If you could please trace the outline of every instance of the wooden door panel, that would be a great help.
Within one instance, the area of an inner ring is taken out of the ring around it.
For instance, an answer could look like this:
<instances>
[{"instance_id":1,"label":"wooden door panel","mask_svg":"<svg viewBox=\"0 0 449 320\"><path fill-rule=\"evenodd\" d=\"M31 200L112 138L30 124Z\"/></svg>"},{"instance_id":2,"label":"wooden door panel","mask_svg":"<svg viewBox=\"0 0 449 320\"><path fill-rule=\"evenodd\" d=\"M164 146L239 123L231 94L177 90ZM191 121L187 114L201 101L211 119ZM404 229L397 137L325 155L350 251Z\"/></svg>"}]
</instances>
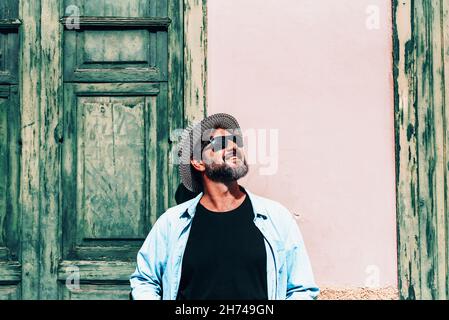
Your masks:
<instances>
[{"instance_id":1,"label":"wooden door panel","mask_svg":"<svg viewBox=\"0 0 449 320\"><path fill-rule=\"evenodd\" d=\"M17 84L18 78L17 76L18 72L18 59L19 41L18 28L20 24L18 19L18 1L8 0L2 0L0 3L0 84L4 83L7 84Z\"/></svg>"},{"instance_id":2,"label":"wooden door panel","mask_svg":"<svg viewBox=\"0 0 449 320\"><path fill-rule=\"evenodd\" d=\"M130 291L129 284L126 280L123 284L113 284L115 285L107 284L80 284L79 289L68 290L66 286L62 286L60 291L61 293L60 299L69 300L129 300L129 295Z\"/></svg>"},{"instance_id":3,"label":"wooden door panel","mask_svg":"<svg viewBox=\"0 0 449 320\"><path fill-rule=\"evenodd\" d=\"M19 262L20 252L20 219L18 206L19 192L19 156L20 152L19 139L19 133L20 127L18 107L17 90L17 86L0 86L0 297L11 298L18 298L20 290L19 286L21 279L21 266Z\"/></svg>"},{"instance_id":4,"label":"wooden door panel","mask_svg":"<svg viewBox=\"0 0 449 320\"><path fill-rule=\"evenodd\" d=\"M65 0L65 7L72 5L76 6L79 10L81 16L113 17L131 17L154 16L161 15L161 11L166 11L167 5L167 0L158 0L154 1L144 0L129 0L125 1L109 0L94 1L90 0Z\"/></svg>"},{"instance_id":5,"label":"wooden door panel","mask_svg":"<svg viewBox=\"0 0 449 320\"><path fill-rule=\"evenodd\" d=\"M125 239L140 238L144 236L146 231L144 227L145 223L145 143L146 139L144 115L148 113L147 107L149 103L146 97L98 97L77 97L78 125L77 137L78 181L79 212L83 213L78 223L81 231L80 237L86 241L102 239Z\"/></svg>"},{"instance_id":6,"label":"wooden door panel","mask_svg":"<svg viewBox=\"0 0 449 320\"><path fill-rule=\"evenodd\" d=\"M65 81L90 82L130 82L153 81L167 81L168 55L168 39L167 29L170 21L168 17L167 0L149 1L104 1L95 5L90 1L79 0L66 2L75 5L80 14L79 23L79 28L74 29L73 25L67 26L67 20L63 20L66 27L64 44L65 60L64 70L65 76Z\"/></svg>"},{"instance_id":7,"label":"wooden door panel","mask_svg":"<svg viewBox=\"0 0 449 320\"><path fill-rule=\"evenodd\" d=\"M155 4L155 1L137 0L120 1L108 0L103 1L100 5L92 1L82 0L84 10L83 15L100 16L106 17L111 16L116 16L139 17L148 14L151 2Z\"/></svg>"},{"instance_id":8,"label":"wooden door panel","mask_svg":"<svg viewBox=\"0 0 449 320\"><path fill-rule=\"evenodd\" d=\"M159 162L157 156L162 150L158 150L157 131L159 126L164 126L168 118L156 118L166 113L165 108L165 84L147 84L123 85L118 84L100 85L66 84L67 129L76 129L65 134L68 139L64 145L63 160L71 163L63 163L63 167L68 169L62 178L67 182L63 197L71 198L63 202L68 204L65 218L68 223L63 231L66 237L65 253L78 259L89 259L100 256L124 259L120 252L120 247L138 246L149 231L151 215L156 216L158 203L163 193L157 195L150 192L152 185L158 178L155 174L167 155L160 155Z\"/></svg>"},{"instance_id":9,"label":"wooden door panel","mask_svg":"<svg viewBox=\"0 0 449 320\"><path fill-rule=\"evenodd\" d=\"M17 285L4 285L0 286L0 301L3 300L16 300L20 299L20 287Z\"/></svg>"},{"instance_id":10,"label":"wooden door panel","mask_svg":"<svg viewBox=\"0 0 449 320\"><path fill-rule=\"evenodd\" d=\"M2 33L0 29L0 83L5 83L16 84L18 79L17 80L18 62L18 33L14 30L4 30Z\"/></svg>"},{"instance_id":11,"label":"wooden door panel","mask_svg":"<svg viewBox=\"0 0 449 320\"><path fill-rule=\"evenodd\" d=\"M133 272L135 267L134 262L128 261L65 261L60 264L58 272L59 288L59 295L60 299L115 299L129 299L129 280L130 272ZM80 281L78 287L73 286L72 282L68 285L65 284L72 274L73 276L74 271L79 272L79 277Z\"/></svg>"},{"instance_id":12,"label":"wooden door panel","mask_svg":"<svg viewBox=\"0 0 449 320\"><path fill-rule=\"evenodd\" d=\"M16 19L18 16L18 0L2 0L0 3L0 19Z\"/></svg>"},{"instance_id":13,"label":"wooden door panel","mask_svg":"<svg viewBox=\"0 0 449 320\"><path fill-rule=\"evenodd\" d=\"M70 267L79 268L81 285L85 285L80 292L72 292L63 286L62 298L78 298L82 299L97 295L109 296L123 291L125 287L129 290L129 276L134 271L137 252L157 217L164 209L168 201L168 185L166 175L168 171L168 130L167 83L93 83L65 84L64 111L64 142L62 155L63 253L63 259L59 267L58 278L62 284L67 277Z\"/></svg>"},{"instance_id":14,"label":"wooden door panel","mask_svg":"<svg viewBox=\"0 0 449 320\"><path fill-rule=\"evenodd\" d=\"M138 30L123 30L119 31L107 30L85 30L77 32L73 31L66 31L65 46L65 52L72 52L65 60L65 80L83 82L131 82L154 81L167 81L167 45L166 32L154 32L144 29Z\"/></svg>"},{"instance_id":15,"label":"wooden door panel","mask_svg":"<svg viewBox=\"0 0 449 320\"><path fill-rule=\"evenodd\" d=\"M106 30L99 31L95 30L87 30L83 32L82 49L83 63L93 65L102 65L109 64L113 67L113 63L128 64L143 64L149 61L150 42L147 30L129 30L118 33L116 31Z\"/></svg>"}]
</instances>

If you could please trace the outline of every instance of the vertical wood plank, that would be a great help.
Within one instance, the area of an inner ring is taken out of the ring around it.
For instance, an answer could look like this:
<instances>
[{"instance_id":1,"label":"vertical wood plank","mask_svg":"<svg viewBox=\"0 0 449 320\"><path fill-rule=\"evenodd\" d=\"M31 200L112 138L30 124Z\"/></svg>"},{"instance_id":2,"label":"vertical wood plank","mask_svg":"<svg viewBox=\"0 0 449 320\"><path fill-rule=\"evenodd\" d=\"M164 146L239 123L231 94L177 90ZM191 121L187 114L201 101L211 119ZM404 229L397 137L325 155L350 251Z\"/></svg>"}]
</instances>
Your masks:
<instances>
[{"instance_id":1,"label":"vertical wood plank","mask_svg":"<svg viewBox=\"0 0 449 320\"><path fill-rule=\"evenodd\" d=\"M4 235L4 231L6 227L5 220L7 217L7 191L8 163L7 159L8 141L8 125L7 116L10 111L8 97L2 95L4 89L0 86L0 247L5 247L7 238ZM8 90L8 87L4 88Z\"/></svg>"},{"instance_id":2,"label":"vertical wood plank","mask_svg":"<svg viewBox=\"0 0 449 320\"><path fill-rule=\"evenodd\" d=\"M156 35L157 40L156 49L156 62L158 66L160 74L160 79L164 80L168 80L168 54L167 50L169 49L168 42L169 42L168 37L169 37L168 32L157 32ZM158 0L160 1L156 1L156 12L158 16L162 17L166 17L168 14L168 9L170 0L162 0L164 1Z\"/></svg>"},{"instance_id":3,"label":"vertical wood plank","mask_svg":"<svg viewBox=\"0 0 449 320\"><path fill-rule=\"evenodd\" d=\"M420 240L419 227L419 215L417 205L418 186L416 145L417 141L416 128L415 81L416 60L415 48L416 44L412 36L414 31L411 23L414 11L412 1L396 1L393 4L394 46L394 81L396 160L396 183L398 239L398 280L400 296L404 299L420 299L420 264L419 259L420 255L419 244Z\"/></svg>"},{"instance_id":4,"label":"vertical wood plank","mask_svg":"<svg viewBox=\"0 0 449 320\"><path fill-rule=\"evenodd\" d=\"M63 132L64 142L62 146L62 174L61 178L62 182L61 191L64 201L62 201L62 236L63 247L62 254L63 259L68 259L69 255L73 250L76 242L77 215L71 214L77 205L76 197L77 193L77 180L76 167L77 163L76 154L77 118L76 120L77 108L76 98L74 92L73 85L69 84L64 84L63 117Z\"/></svg>"},{"instance_id":5,"label":"vertical wood plank","mask_svg":"<svg viewBox=\"0 0 449 320\"><path fill-rule=\"evenodd\" d=\"M148 136L146 148L146 155L147 157L146 162L148 166L147 170L148 174L147 185L147 201L146 208L149 219L148 232L152 225L153 226L161 212L158 212L158 206L157 206L159 195L157 182L158 178L157 149L157 107L156 97L152 96L146 98L147 107L147 111L146 131Z\"/></svg>"},{"instance_id":6,"label":"vertical wood plank","mask_svg":"<svg viewBox=\"0 0 449 320\"><path fill-rule=\"evenodd\" d=\"M441 87L442 81L441 35L440 14L440 1L431 0L416 1L414 24L417 30L416 35L417 49L417 72L416 76L418 80L417 93L418 119L417 117L418 151L419 209L421 241L421 290L423 299L429 299L444 298L440 289L441 281L438 280L441 276L440 259L444 259L444 254L442 255L438 248L439 240L445 231L438 228L442 211L444 216L444 171L441 144L444 134L443 130L442 107L444 88Z\"/></svg>"},{"instance_id":7,"label":"vertical wood plank","mask_svg":"<svg viewBox=\"0 0 449 320\"><path fill-rule=\"evenodd\" d=\"M157 210L159 216L168 209L168 201L169 187L168 183L169 177L168 173L169 171L169 167L168 158L169 150L167 141L169 140L169 133L168 112L167 97L168 89L166 83L160 83L160 91L156 99L156 108L157 112L156 116L157 130L156 134L157 138L157 173L165 173L163 174L158 174L157 179L157 193L158 197L157 202Z\"/></svg>"},{"instance_id":8,"label":"vertical wood plank","mask_svg":"<svg viewBox=\"0 0 449 320\"><path fill-rule=\"evenodd\" d=\"M6 222L7 226L6 230L7 246L10 251L10 257L15 260L18 259L20 251L20 233L21 217L19 213L20 173L20 115L18 93L18 87L15 85L10 87L10 105L11 107L8 111L8 147L9 151L8 168L8 181L6 187L8 189L7 196L7 211L8 213Z\"/></svg>"},{"instance_id":9,"label":"vertical wood plank","mask_svg":"<svg viewBox=\"0 0 449 320\"><path fill-rule=\"evenodd\" d=\"M169 206L176 205L175 196L175 192L180 182L180 178L178 172L178 167L174 165L175 159L174 149L179 138L174 136L178 131L175 130L182 128L184 123L184 112L183 108L184 104L183 94L184 90L183 85L184 81L183 76L184 63L183 50L183 12L184 8L183 4L184 0L171 0L169 3L168 14L172 21L169 27L168 34L169 39L168 50L168 64L169 76L168 89L169 123L170 132L169 141L169 153L170 157L169 162L169 175L168 179L169 189Z\"/></svg>"},{"instance_id":10,"label":"vertical wood plank","mask_svg":"<svg viewBox=\"0 0 449 320\"><path fill-rule=\"evenodd\" d=\"M448 151L449 141L449 134L447 133L449 120L449 81L448 77L449 73L449 0L442 0L442 21L443 63L444 69L443 71L444 75L443 79L444 95L444 101L443 105L444 115L444 131L445 135L444 140L444 159L445 173L446 173L444 181L445 185L445 222L443 227L446 231L445 240L445 251L446 257L445 266L446 278L445 276L446 290L446 299L449 299L449 211L448 213L449 205L448 183L449 157Z\"/></svg>"},{"instance_id":11,"label":"vertical wood plank","mask_svg":"<svg viewBox=\"0 0 449 320\"><path fill-rule=\"evenodd\" d=\"M431 193L433 204L432 220L435 227L435 240L433 244L433 262L435 266L436 277L435 282L436 286L434 298L445 300L447 299L446 290L446 266L448 258L446 254L446 235L448 232L446 224L446 213L445 200L446 181L445 138L446 134L445 117L445 108L444 104L445 98L444 50L443 39L444 32L449 32L448 30L443 29L442 18L443 0L437 1L429 1L428 5L429 27L431 36L429 40L429 44L432 54L430 58L432 67L429 81L431 87L431 91L429 96L433 110L434 136L434 142L431 150L435 165L434 175L431 181L433 189Z\"/></svg>"},{"instance_id":12,"label":"vertical wood plank","mask_svg":"<svg viewBox=\"0 0 449 320\"><path fill-rule=\"evenodd\" d=\"M206 27L207 23L207 19L206 0L184 0L184 58L185 62L184 69L184 99L186 126L194 122L203 118L206 113L207 75L207 31Z\"/></svg>"},{"instance_id":13,"label":"vertical wood plank","mask_svg":"<svg viewBox=\"0 0 449 320\"><path fill-rule=\"evenodd\" d=\"M41 122L40 129L40 159L41 163L40 182L41 194L40 217L41 271L40 299L57 299L57 268L60 255L60 236L59 217L60 199L59 195L60 181L60 144L63 138L61 131L60 118L61 94L62 84L61 80L62 74L61 48L62 28L59 22L61 1L55 0L41 0L41 9L40 13L41 21L41 84L40 93L41 99L40 118Z\"/></svg>"},{"instance_id":14,"label":"vertical wood plank","mask_svg":"<svg viewBox=\"0 0 449 320\"><path fill-rule=\"evenodd\" d=\"M394 1L394 24L395 28L394 47L395 106L396 138L398 240L398 272L401 298L420 299L447 299L448 286L447 174L446 147L448 143L446 129L447 117L445 105L447 89L445 85L445 58L445 39L449 30L444 27L444 10L448 0Z\"/></svg>"},{"instance_id":15,"label":"vertical wood plank","mask_svg":"<svg viewBox=\"0 0 449 320\"><path fill-rule=\"evenodd\" d=\"M20 36L22 49L20 55L21 91L21 131L22 143L21 168L21 188L20 197L22 221L21 257L22 269L22 299L38 299L40 283L39 275L40 271L39 238L40 186L39 163L39 135L40 121L39 117L40 97L40 64L41 58L40 35L40 0L20 0L20 18L23 22Z\"/></svg>"}]
</instances>

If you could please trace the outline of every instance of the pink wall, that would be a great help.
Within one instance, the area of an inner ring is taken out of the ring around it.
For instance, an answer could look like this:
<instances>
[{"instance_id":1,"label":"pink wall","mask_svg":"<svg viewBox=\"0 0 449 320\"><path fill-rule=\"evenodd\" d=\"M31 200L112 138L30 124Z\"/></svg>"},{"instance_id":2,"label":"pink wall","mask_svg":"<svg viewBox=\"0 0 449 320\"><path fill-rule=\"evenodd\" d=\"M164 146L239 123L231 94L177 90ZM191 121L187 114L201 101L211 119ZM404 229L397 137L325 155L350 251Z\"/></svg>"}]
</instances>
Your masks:
<instances>
[{"instance_id":1,"label":"pink wall","mask_svg":"<svg viewBox=\"0 0 449 320\"><path fill-rule=\"evenodd\" d=\"M208 0L208 113L225 112L235 115L244 129L252 128L279 129L279 163L276 175L260 175L257 164L251 167L249 176L240 182L255 193L280 201L293 212L300 214L299 223L308 248L317 281L322 286L396 286L396 240L394 160L394 141L391 60L391 23L390 0ZM376 29L376 17L380 23Z\"/></svg>"}]
</instances>

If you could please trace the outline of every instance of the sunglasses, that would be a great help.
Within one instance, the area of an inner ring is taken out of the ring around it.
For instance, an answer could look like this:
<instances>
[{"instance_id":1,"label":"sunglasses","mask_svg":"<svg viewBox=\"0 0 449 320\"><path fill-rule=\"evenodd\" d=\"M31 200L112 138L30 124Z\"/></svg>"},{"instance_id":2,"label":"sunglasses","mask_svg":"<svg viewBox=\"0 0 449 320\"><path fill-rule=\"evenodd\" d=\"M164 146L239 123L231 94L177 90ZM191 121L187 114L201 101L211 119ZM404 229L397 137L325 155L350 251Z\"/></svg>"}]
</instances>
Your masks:
<instances>
[{"instance_id":1,"label":"sunglasses","mask_svg":"<svg viewBox=\"0 0 449 320\"><path fill-rule=\"evenodd\" d=\"M227 135L225 136L216 136L211 138L207 144L207 145L211 145L213 152L216 152L224 149L228 147L231 141L236 144L239 148L243 147L243 140L241 136L237 135Z\"/></svg>"}]
</instances>

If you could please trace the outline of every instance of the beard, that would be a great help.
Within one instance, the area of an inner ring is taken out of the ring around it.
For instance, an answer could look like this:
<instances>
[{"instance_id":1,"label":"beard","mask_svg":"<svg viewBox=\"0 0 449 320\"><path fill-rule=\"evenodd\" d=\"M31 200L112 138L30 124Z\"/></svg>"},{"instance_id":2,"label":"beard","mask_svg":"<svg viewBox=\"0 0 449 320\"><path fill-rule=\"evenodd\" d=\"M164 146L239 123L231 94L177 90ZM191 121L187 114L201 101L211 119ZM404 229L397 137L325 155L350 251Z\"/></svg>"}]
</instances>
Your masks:
<instances>
[{"instance_id":1,"label":"beard","mask_svg":"<svg viewBox=\"0 0 449 320\"><path fill-rule=\"evenodd\" d=\"M248 173L249 169L248 165L245 158L244 158L242 163L237 166L231 166L225 162L221 164L211 163L212 164L205 163L205 173L207 177L211 180L216 182L227 183L238 180L243 177Z\"/></svg>"}]
</instances>

